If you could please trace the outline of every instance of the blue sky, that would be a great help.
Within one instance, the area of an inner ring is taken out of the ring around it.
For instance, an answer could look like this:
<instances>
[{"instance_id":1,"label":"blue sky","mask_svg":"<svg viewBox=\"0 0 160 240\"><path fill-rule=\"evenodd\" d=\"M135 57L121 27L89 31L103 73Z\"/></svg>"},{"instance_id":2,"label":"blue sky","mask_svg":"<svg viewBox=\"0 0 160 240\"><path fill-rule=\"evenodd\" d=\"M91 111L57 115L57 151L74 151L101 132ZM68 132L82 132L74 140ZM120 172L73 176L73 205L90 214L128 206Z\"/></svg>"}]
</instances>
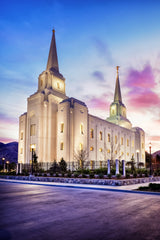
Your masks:
<instances>
[{"instance_id":1,"label":"blue sky","mask_svg":"<svg viewBox=\"0 0 160 240\"><path fill-rule=\"evenodd\" d=\"M135 126L139 126L146 131L146 150L148 148L148 144L151 140L153 146L153 150L160 150L160 144L160 43L160 1L117 1L119 0L105 1L86 1L54 0L38 1L11 1L6 0L1 3L0 30L0 80L1 84L0 95L0 140L6 142L18 139L18 119L19 115L26 111L27 97L37 90L38 80L38 76L46 67L53 27L56 31L56 38L60 72L66 77L66 92L68 96L72 96L86 102L89 108L89 113L105 118L109 115L109 105L113 100L113 96L116 73L115 66L120 64L120 77L123 101L127 107L128 113L128 117Z\"/></svg>"}]
</instances>

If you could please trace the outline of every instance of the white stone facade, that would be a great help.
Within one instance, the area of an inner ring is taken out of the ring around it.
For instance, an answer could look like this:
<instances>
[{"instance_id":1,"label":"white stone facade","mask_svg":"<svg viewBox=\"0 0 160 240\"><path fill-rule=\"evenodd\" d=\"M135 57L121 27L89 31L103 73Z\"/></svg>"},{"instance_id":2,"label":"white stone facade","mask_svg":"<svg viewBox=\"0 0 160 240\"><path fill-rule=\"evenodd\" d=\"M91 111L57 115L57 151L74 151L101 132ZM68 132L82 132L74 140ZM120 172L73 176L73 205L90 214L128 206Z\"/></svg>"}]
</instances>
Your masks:
<instances>
[{"instance_id":1,"label":"white stone facade","mask_svg":"<svg viewBox=\"0 0 160 240\"><path fill-rule=\"evenodd\" d=\"M68 98L65 93L65 79L59 72L58 63L55 40L55 34L54 30L48 59L47 68L39 77L38 84L38 91L28 98L27 113L20 116L19 123L19 142L18 159L19 163L31 163L31 147L34 149L38 157L38 162L52 162L55 160L59 162L63 157L67 163L75 161L74 156L76 151L82 149L88 151L88 160L91 164L93 168L94 165L101 167L103 161L119 159L120 160L130 161L133 155L136 163L141 162L145 163L145 134L143 130L139 128L133 128L130 122L126 117L126 108L122 102L119 80L118 69L117 70L117 77L114 102L111 104L110 111L110 117L105 120L99 118L88 114L88 109L85 103L73 98Z\"/></svg>"}]
</instances>

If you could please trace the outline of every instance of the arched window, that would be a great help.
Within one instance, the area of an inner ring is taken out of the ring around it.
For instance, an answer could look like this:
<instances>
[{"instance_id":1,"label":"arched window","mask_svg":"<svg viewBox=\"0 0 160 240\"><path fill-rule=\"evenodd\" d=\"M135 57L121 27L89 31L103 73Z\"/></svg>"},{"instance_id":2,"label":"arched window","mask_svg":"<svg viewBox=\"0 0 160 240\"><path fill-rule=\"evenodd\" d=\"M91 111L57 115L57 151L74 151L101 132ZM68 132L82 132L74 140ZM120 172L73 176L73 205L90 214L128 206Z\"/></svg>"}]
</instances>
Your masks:
<instances>
[{"instance_id":1,"label":"arched window","mask_svg":"<svg viewBox=\"0 0 160 240\"><path fill-rule=\"evenodd\" d=\"M110 142L110 134L108 134L108 142Z\"/></svg>"},{"instance_id":2,"label":"arched window","mask_svg":"<svg viewBox=\"0 0 160 240\"><path fill-rule=\"evenodd\" d=\"M60 145L60 150L64 150L64 143L62 141Z\"/></svg>"},{"instance_id":3,"label":"arched window","mask_svg":"<svg viewBox=\"0 0 160 240\"><path fill-rule=\"evenodd\" d=\"M100 131L99 135L99 139L102 140L102 131Z\"/></svg>"},{"instance_id":4,"label":"arched window","mask_svg":"<svg viewBox=\"0 0 160 240\"><path fill-rule=\"evenodd\" d=\"M90 138L94 138L94 130L92 128L90 131Z\"/></svg>"},{"instance_id":5,"label":"arched window","mask_svg":"<svg viewBox=\"0 0 160 240\"><path fill-rule=\"evenodd\" d=\"M64 131L64 123L61 123L61 133L65 132Z\"/></svg>"},{"instance_id":6,"label":"arched window","mask_svg":"<svg viewBox=\"0 0 160 240\"><path fill-rule=\"evenodd\" d=\"M83 136L84 132L84 127L82 123L80 125L80 132Z\"/></svg>"},{"instance_id":7,"label":"arched window","mask_svg":"<svg viewBox=\"0 0 160 240\"><path fill-rule=\"evenodd\" d=\"M80 147L80 151L84 150L83 149L83 144L81 142L79 146Z\"/></svg>"},{"instance_id":8,"label":"arched window","mask_svg":"<svg viewBox=\"0 0 160 240\"><path fill-rule=\"evenodd\" d=\"M117 144L117 136L115 136L115 144Z\"/></svg>"}]
</instances>

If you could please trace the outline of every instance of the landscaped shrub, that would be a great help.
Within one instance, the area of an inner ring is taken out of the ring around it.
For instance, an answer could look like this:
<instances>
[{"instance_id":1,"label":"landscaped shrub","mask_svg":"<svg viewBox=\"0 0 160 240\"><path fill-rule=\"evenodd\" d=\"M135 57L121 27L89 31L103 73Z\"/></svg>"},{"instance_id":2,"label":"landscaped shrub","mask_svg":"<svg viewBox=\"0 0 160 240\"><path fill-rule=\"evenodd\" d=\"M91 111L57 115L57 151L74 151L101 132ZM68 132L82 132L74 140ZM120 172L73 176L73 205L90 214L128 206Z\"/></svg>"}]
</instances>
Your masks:
<instances>
[{"instance_id":1,"label":"landscaped shrub","mask_svg":"<svg viewBox=\"0 0 160 240\"><path fill-rule=\"evenodd\" d=\"M82 178L86 178L87 177L86 174L82 173Z\"/></svg>"},{"instance_id":2,"label":"landscaped shrub","mask_svg":"<svg viewBox=\"0 0 160 240\"><path fill-rule=\"evenodd\" d=\"M100 173L98 174L100 179L102 179L104 176L104 174L102 173Z\"/></svg>"},{"instance_id":3,"label":"landscaped shrub","mask_svg":"<svg viewBox=\"0 0 160 240\"><path fill-rule=\"evenodd\" d=\"M121 174L117 174L116 176L119 180L121 178Z\"/></svg>"},{"instance_id":4,"label":"landscaped shrub","mask_svg":"<svg viewBox=\"0 0 160 240\"><path fill-rule=\"evenodd\" d=\"M136 170L133 174L133 177L136 178L137 177L137 173Z\"/></svg>"},{"instance_id":5,"label":"landscaped shrub","mask_svg":"<svg viewBox=\"0 0 160 240\"><path fill-rule=\"evenodd\" d=\"M77 178L79 175L79 173L77 172L74 173L74 178Z\"/></svg>"},{"instance_id":6,"label":"landscaped shrub","mask_svg":"<svg viewBox=\"0 0 160 240\"><path fill-rule=\"evenodd\" d=\"M111 174L114 175L115 175L116 171L116 169L114 168L111 169Z\"/></svg>"},{"instance_id":7,"label":"landscaped shrub","mask_svg":"<svg viewBox=\"0 0 160 240\"><path fill-rule=\"evenodd\" d=\"M112 175L113 174L108 174L108 178L111 179Z\"/></svg>"},{"instance_id":8,"label":"landscaped shrub","mask_svg":"<svg viewBox=\"0 0 160 240\"><path fill-rule=\"evenodd\" d=\"M90 178L94 178L94 172L90 172L89 175Z\"/></svg>"}]
</instances>

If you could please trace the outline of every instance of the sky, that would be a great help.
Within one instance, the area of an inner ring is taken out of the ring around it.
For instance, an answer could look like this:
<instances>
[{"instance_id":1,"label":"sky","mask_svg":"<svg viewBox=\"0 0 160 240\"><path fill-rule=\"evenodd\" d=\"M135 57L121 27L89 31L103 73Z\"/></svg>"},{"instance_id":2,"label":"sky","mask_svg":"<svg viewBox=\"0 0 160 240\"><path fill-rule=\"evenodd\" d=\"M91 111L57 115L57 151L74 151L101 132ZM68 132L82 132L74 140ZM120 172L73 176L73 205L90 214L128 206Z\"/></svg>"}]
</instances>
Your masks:
<instances>
[{"instance_id":1,"label":"sky","mask_svg":"<svg viewBox=\"0 0 160 240\"><path fill-rule=\"evenodd\" d=\"M13 141L18 141L18 126L19 116L23 113L27 111L27 98L32 94L37 91L39 74L43 72L46 68L47 61L52 34L52 29L56 29L56 40L60 73L66 78L66 92L67 96L76 98L86 103L89 109L89 113L105 119L109 116L109 105L113 102L116 76L116 65L120 66L119 72L123 104L127 107L127 117L132 123L133 127L137 126L144 129L146 136L146 150L149 151L149 142L152 142L152 152L160 150L160 27L160 1L152 0L136 0L132 1L104 0L75 0L26 0L21 1L15 0L2 0L1 4L0 27L0 141L5 143Z\"/></svg>"}]
</instances>

